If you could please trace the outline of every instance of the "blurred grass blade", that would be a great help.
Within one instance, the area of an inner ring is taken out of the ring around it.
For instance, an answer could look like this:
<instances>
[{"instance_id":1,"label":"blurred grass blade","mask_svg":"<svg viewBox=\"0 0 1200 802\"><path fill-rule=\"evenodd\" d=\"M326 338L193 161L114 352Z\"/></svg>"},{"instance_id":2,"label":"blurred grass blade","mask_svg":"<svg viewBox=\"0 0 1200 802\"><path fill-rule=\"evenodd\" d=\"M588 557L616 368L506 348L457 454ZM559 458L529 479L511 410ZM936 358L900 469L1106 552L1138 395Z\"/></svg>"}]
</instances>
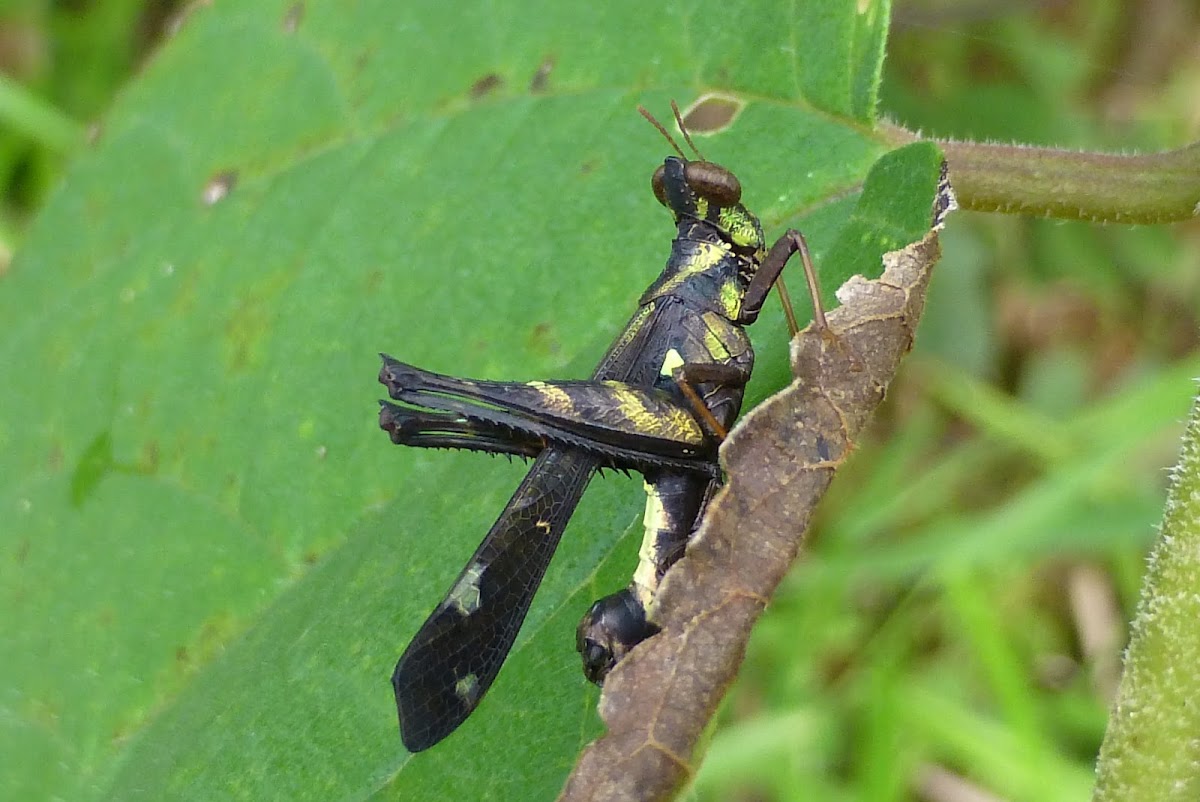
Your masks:
<instances>
[{"instance_id":1,"label":"blurred grass blade","mask_svg":"<svg viewBox=\"0 0 1200 802\"><path fill-rule=\"evenodd\" d=\"M84 127L70 118L7 75L0 71L0 123L24 134L42 146L50 150L69 153L79 148L84 141Z\"/></svg>"}]
</instances>

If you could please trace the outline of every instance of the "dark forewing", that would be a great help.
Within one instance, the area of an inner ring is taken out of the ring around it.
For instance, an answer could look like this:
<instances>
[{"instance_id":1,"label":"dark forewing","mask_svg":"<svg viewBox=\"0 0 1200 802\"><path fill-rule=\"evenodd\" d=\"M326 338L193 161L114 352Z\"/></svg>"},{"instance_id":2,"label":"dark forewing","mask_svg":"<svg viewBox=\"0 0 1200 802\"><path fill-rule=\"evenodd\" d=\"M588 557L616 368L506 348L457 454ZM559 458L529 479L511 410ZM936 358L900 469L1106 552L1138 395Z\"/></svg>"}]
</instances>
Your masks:
<instances>
[{"instance_id":1,"label":"dark forewing","mask_svg":"<svg viewBox=\"0 0 1200 802\"><path fill-rule=\"evenodd\" d=\"M393 675L402 739L406 748L414 752L428 748L449 734L468 717L497 675L518 632L566 524L583 493L596 463L592 457L576 450L552 448L543 451L449 592L411 641Z\"/></svg>"},{"instance_id":2,"label":"dark forewing","mask_svg":"<svg viewBox=\"0 0 1200 802\"><path fill-rule=\"evenodd\" d=\"M550 445L540 455L448 593L415 635L396 666L393 678L403 743L410 752L429 748L451 733L469 716L496 677L514 641L566 525L600 461L594 456L578 449ZM662 316L662 307L653 304L641 307L593 373L593 379L652 384L662 359L650 349L656 342L653 333Z\"/></svg>"}]
</instances>

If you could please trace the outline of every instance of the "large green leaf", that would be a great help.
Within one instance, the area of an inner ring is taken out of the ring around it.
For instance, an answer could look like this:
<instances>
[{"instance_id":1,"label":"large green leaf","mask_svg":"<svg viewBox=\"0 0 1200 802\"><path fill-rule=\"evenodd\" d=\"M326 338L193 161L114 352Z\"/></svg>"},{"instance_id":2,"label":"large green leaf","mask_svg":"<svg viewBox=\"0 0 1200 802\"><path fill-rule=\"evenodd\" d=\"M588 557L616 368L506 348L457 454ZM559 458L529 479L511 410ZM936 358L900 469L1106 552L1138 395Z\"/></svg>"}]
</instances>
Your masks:
<instances>
[{"instance_id":1,"label":"large green leaf","mask_svg":"<svg viewBox=\"0 0 1200 802\"><path fill-rule=\"evenodd\" d=\"M672 228L648 187L666 144L633 110L639 102L665 117L669 102L717 89L747 103L729 130L698 142L708 157L734 168L771 234L790 224L805 228L819 261L835 247L843 256L821 267L828 295L846 274L876 270L878 253L917 235L930 201L927 182L894 181L885 201L855 210L863 176L887 147L871 131L888 2L813 0L768 16L752 3L537 5L498 13L496 5L376 3L272 3L199 5L106 117L94 148L75 163L0 286L5 383L0 392L1 683L0 798L17 799L411 798L548 797L599 724L573 648L573 625L592 598L624 585L636 556L638 483L619 477L596 483L573 522L507 667L475 716L439 748L414 758L400 748L388 677L402 646L445 590L521 475L521 467L477 455L395 449L376 428L377 350L447 373L493 378L583 377L663 264ZM786 381L785 332L773 307L756 328L760 365L749 403Z\"/></svg>"}]
</instances>

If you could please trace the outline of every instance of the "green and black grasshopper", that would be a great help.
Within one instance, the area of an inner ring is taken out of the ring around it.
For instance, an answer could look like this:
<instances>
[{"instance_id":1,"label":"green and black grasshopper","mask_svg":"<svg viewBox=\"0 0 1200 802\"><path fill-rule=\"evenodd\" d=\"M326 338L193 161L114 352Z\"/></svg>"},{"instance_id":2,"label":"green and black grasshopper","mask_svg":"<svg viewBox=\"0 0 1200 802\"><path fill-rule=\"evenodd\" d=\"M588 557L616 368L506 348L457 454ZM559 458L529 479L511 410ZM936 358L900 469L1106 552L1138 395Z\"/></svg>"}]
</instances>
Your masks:
<instances>
[{"instance_id":1,"label":"green and black grasshopper","mask_svg":"<svg viewBox=\"0 0 1200 802\"><path fill-rule=\"evenodd\" d=\"M512 645L564 529L595 471L605 468L643 473L648 496L641 561L630 586L595 603L578 626L577 643L587 677L598 684L631 648L657 631L646 614L663 573L681 556L709 496L722 479L716 453L727 429L736 420L755 357L744 327L753 322L791 255L801 252L813 299L819 298L804 239L789 229L768 252L759 220L741 204L741 186L732 172L701 158L672 103L681 131L698 158L690 161L660 123L640 108L679 154L667 157L651 178L654 195L673 215L677 231L666 267L639 299L638 308L588 380L514 383L464 380L431 373L384 356L379 378L396 404L381 401L380 425L398 445L476 450L535 458L529 472L454 583L409 644L393 675L402 739L410 752L430 748L468 718L496 677ZM818 325L824 324L818 302L814 301Z\"/></svg>"}]
</instances>

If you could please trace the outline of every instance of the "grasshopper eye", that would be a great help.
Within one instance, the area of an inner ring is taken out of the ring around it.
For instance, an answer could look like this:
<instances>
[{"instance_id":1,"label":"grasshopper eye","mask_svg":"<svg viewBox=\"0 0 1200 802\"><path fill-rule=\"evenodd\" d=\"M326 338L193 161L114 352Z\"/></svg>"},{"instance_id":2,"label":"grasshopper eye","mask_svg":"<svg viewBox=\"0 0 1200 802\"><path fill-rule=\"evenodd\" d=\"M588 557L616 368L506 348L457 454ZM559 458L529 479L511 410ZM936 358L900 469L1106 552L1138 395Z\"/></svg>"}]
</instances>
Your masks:
<instances>
[{"instance_id":1,"label":"grasshopper eye","mask_svg":"<svg viewBox=\"0 0 1200 802\"><path fill-rule=\"evenodd\" d=\"M664 183L664 179L665 169L663 165L660 165L653 174L651 183L653 192L656 198L663 206L667 206L667 201Z\"/></svg>"},{"instance_id":2,"label":"grasshopper eye","mask_svg":"<svg viewBox=\"0 0 1200 802\"><path fill-rule=\"evenodd\" d=\"M731 172L716 164L704 161L689 161L685 169L685 177L688 184L697 194L714 202L720 206L726 207L735 205L740 201L741 191L740 182Z\"/></svg>"}]
</instances>

